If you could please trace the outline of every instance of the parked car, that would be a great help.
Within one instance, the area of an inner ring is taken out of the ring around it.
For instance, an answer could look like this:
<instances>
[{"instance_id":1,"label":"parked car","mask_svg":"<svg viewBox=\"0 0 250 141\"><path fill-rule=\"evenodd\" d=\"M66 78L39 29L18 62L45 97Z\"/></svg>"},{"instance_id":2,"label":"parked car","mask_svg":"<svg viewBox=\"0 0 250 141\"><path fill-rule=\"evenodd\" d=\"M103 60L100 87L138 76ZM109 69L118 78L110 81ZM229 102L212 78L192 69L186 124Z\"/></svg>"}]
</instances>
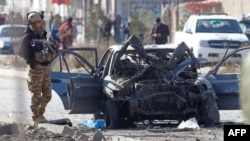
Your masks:
<instances>
[{"instance_id":1,"label":"parked car","mask_svg":"<svg viewBox=\"0 0 250 141\"><path fill-rule=\"evenodd\" d=\"M14 54L15 48L15 47L19 41L22 36L22 34L24 31L26 27L25 25L9 24L5 25L1 25L0 28L0 53L3 54Z\"/></svg>"},{"instance_id":2,"label":"parked car","mask_svg":"<svg viewBox=\"0 0 250 141\"><path fill-rule=\"evenodd\" d=\"M250 19L248 18L249 19L241 20L238 22L242 25L243 29L244 34L245 33L249 40L250 40Z\"/></svg>"},{"instance_id":3,"label":"parked car","mask_svg":"<svg viewBox=\"0 0 250 141\"><path fill-rule=\"evenodd\" d=\"M235 73L225 74L217 74L218 70L223 62L232 55L244 49L249 49L250 47L239 48L223 58L219 64L206 74L202 74L198 72L200 63L204 63L208 60L204 58L196 58L193 53L185 43L181 43L178 47L167 44L165 45L142 45L138 38L132 35L123 45L114 45L109 47L98 62L98 54L96 48L72 48L64 50L60 50L53 60L51 76L53 89L60 97L66 110L70 110L70 114L94 114L96 118L104 118L107 128L118 128L133 127L135 122L143 121L147 120L151 121L156 120L175 120L180 121L195 117L200 125L209 125L217 123L220 121L219 109L239 109L239 105L238 96L239 92L238 83L239 74Z\"/></svg>"},{"instance_id":4,"label":"parked car","mask_svg":"<svg viewBox=\"0 0 250 141\"><path fill-rule=\"evenodd\" d=\"M249 45L249 40L243 32L237 19L224 13L201 13L199 14L195 14L190 16L184 25L182 31L175 32L175 43L178 44L184 42L189 47L193 50L195 57L207 58L208 62L213 62L215 63L221 60L224 55L225 51L231 51L237 48L243 47ZM227 60L229 62L240 62L246 56L247 52L239 52ZM229 48L229 50L226 49Z\"/></svg>"}]
</instances>

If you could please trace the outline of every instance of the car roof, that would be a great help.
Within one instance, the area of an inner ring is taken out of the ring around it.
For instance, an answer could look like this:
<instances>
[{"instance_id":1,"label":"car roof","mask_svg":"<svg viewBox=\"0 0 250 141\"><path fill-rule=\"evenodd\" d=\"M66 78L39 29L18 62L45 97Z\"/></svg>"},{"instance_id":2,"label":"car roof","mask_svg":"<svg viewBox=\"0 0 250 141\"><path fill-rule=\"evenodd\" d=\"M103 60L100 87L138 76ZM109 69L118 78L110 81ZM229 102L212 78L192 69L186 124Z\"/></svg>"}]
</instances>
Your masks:
<instances>
[{"instance_id":1,"label":"car roof","mask_svg":"<svg viewBox=\"0 0 250 141\"><path fill-rule=\"evenodd\" d=\"M237 19L231 16L229 16L225 14L209 14L205 15L201 14L202 15L191 15L190 18L201 19L230 19L238 21L237 20Z\"/></svg>"},{"instance_id":2,"label":"car roof","mask_svg":"<svg viewBox=\"0 0 250 141\"><path fill-rule=\"evenodd\" d=\"M150 45L145 45L143 46L145 50L157 49L155 50L160 49L170 49L172 50L176 48L178 46L174 44L165 44L161 45L153 44L148 44ZM115 52L120 51L120 50L122 46L123 45L113 45L108 48L112 48ZM127 49L128 50L134 50L134 49L130 44Z\"/></svg>"}]
</instances>

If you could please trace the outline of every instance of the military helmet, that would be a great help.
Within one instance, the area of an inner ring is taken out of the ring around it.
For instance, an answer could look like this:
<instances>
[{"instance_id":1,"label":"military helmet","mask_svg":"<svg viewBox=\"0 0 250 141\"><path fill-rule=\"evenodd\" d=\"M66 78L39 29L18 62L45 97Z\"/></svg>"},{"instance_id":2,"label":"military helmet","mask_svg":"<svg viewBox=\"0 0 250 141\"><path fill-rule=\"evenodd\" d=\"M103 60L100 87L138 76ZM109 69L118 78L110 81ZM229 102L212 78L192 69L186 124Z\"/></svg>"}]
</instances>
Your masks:
<instances>
[{"instance_id":1,"label":"military helmet","mask_svg":"<svg viewBox=\"0 0 250 141\"><path fill-rule=\"evenodd\" d=\"M29 12L27 19L28 17L28 22L29 24L33 23L37 21L42 21L42 18L40 13L36 12L31 12L30 14Z\"/></svg>"}]
</instances>

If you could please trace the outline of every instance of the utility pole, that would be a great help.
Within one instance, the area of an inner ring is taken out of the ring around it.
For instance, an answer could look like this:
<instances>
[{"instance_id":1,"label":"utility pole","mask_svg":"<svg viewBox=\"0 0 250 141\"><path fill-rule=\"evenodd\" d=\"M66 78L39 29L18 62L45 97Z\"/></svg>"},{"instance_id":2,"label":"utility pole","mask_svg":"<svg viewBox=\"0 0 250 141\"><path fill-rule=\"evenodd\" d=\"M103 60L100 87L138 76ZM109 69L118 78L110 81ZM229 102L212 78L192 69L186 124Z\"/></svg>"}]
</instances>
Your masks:
<instances>
[{"instance_id":1,"label":"utility pole","mask_svg":"<svg viewBox=\"0 0 250 141\"><path fill-rule=\"evenodd\" d=\"M170 34L170 35L169 39L172 44L174 41L174 39L175 33L179 26L179 0L168 0L168 10L165 12L167 12L169 21L167 22L169 26Z\"/></svg>"}]
</instances>

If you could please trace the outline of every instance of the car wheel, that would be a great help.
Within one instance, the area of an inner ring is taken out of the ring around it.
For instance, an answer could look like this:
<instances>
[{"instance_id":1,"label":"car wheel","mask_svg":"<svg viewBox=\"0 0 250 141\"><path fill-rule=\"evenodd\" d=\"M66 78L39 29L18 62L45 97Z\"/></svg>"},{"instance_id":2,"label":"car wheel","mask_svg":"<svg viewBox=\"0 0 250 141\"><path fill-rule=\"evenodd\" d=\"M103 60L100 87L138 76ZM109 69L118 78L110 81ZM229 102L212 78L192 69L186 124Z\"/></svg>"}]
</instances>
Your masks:
<instances>
[{"instance_id":1,"label":"car wheel","mask_svg":"<svg viewBox=\"0 0 250 141\"><path fill-rule=\"evenodd\" d=\"M199 106L198 109L198 114L196 118L197 118L199 126L200 125L209 126L215 124L215 123L219 123L220 119L219 111L216 101L214 97L211 93L210 93L206 95L206 99L201 101L198 106Z\"/></svg>"},{"instance_id":2,"label":"car wheel","mask_svg":"<svg viewBox=\"0 0 250 141\"><path fill-rule=\"evenodd\" d=\"M105 106L104 119L106 123L106 128L111 129L116 129L120 128L119 115L118 105L117 105L115 101L108 100L105 102Z\"/></svg>"},{"instance_id":3,"label":"car wheel","mask_svg":"<svg viewBox=\"0 0 250 141\"><path fill-rule=\"evenodd\" d=\"M136 128L137 127L133 120L129 118L127 119L123 119L121 123L121 125L122 123L121 128Z\"/></svg>"}]
</instances>

